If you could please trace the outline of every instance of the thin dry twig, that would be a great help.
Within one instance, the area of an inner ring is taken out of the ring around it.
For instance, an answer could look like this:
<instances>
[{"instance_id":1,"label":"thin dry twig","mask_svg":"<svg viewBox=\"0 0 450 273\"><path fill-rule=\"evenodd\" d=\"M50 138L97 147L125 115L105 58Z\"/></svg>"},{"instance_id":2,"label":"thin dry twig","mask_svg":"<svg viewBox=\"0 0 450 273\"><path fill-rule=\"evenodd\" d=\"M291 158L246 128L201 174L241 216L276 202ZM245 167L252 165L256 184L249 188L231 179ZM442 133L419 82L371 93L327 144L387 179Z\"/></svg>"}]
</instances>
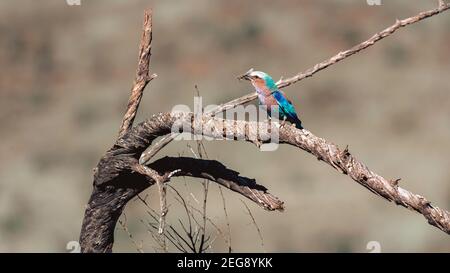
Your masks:
<instances>
[{"instance_id":1,"label":"thin dry twig","mask_svg":"<svg viewBox=\"0 0 450 273\"><path fill-rule=\"evenodd\" d=\"M207 200L209 188L209 181L205 179L204 179L202 183L203 189L203 193L202 218L203 222L201 240L200 249L202 249L205 242L206 227L207 219L206 221L207 213ZM201 152L199 150L200 156L201 159L202 157Z\"/></svg>"},{"instance_id":2,"label":"thin dry twig","mask_svg":"<svg viewBox=\"0 0 450 273\"><path fill-rule=\"evenodd\" d=\"M260 239L261 245L262 248L265 253L265 251L264 240L262 234L262 233L250 209L246 203L242 200L241 201L244 205L245 206L248 213L251 218L253 224L255 228L256 229Z\"/></svg>"},{"instance_id":3,"label":"thin dry twig","mask_svg":"<svg viewBox=\"0 0 450 273\"><path fill-rule=\"evenodd\" d=\"M165 251L166 247L165 245L165 241L161 240L161 236L158 232L159 228L160 216L154 209L152 209L146 201L138 195L138 199L144 204L147 209L147 213L155 223L151 222L145 223L142 219L141 222L149 227L148 231L154 240L160 245L161 249ZM167 228L164 233L166 239L168 239L171 244L180 251L187 254L188 250L185 247L185 243L188 248L192 249L182 237L177 233L173 232L173 230L177 230L173 226L169 224L168 227L169 227L168 231Z\"/></svg>"},{"instance_id":4,"label":"thin dry twig","mask_svg":"<svg viewBox=\"0 0 450 273\"><path fill-rule=\"evenodd\" d=\"M203 211L197 209L193 206L187 203L185 199L177 189L171 185L167 185L176 195L175 200L182 205L186 213L188 221L187 228L181 220L178 220L187 238L179 238L183 236L178 232L176 233L172 230L176 230L174 226L166 223L167 227L164 234L168 240L175 248L184 253L191 251L197 253L201 253L211 247L211 243L210 236L206 236L206 232L203 230L205 225L198 220L196 218L192 211L195 211L203 217ZM147 212L156 223L147 222L147 223L141 220L141 222L149 227L148 231L154 240L159 244L162 249L165 249L164 244L159 233L158 232L160 219L160 215L156 213L156 211L149 206L145 199L138 195L137 200L141 201L147 209ZM218 234L226 241L222 231L220 229L210 218L206 216L205 219L216 229ZM205 234L205 237L202 243L199 243L199 234ZM153 229L156 231L154 235Z\"/></svg>"},{"instance_id":5,"label":"thin dry twig","mask_svg":"<svg viewBox=\"0 0 450 273\"><path fill-rule=\"evenodd\" d=\"M167 251L167 246L165 242L165 236L164 234L166 222L166 216L168 212L167 203L166 192L166 187L165 183L179 170L172 171L163 176L159 175L159 173L152 169L146 166L139 165L135 167L137 171L146 175L155 181L158 187L159 194L160 200L160 211L161 211L160 215L158 232L162 237L164 246L164 250Z\"/></svg>"},{"instance_id":6,"label":"thin dry twig","mask_svg":"<svg viewBox=\"0 0 450 273\"><path fill-rule=\"evenodd\" d=\"M324 61L315 65L307 70L289 78L284 79L280 79L277 83L278 88L285 88L306 78L311 77L316 73L349 57L373 45L384 38L389 36L397 30L401 28L415 23L448 10L450 8L450 4L441 4L438 8L431 10L422 12L414 16L401 20L397 20L394 24L375 34L367 40L347 50L339 52L339 53ZM204 114L214 116L221 112L234 108L239 105L245 104L250 102L257 98L256 92L254 92L220 105Z\"/></svg>"},{"instance_id":7,"label":"thin dry twig","mask_svg":"<svg viewBox=\"0 0 450 273\"><path fill-rule=\"evenodd\" d=\"M191 211L189 210L188 205L186 201L183 197L178 190L171 186L169 186L176 194L179 197L175 197L175 198L183 207L185 211L188 218L188 225L189 229L186 228L181 220L179 220L180 224L182 227L191 244L190 243L190 248L194 251L192 252L197 252L197 242L198 234L200 233L200 229L198 228L200 225ZM196 224L195 229L199 231L197 231L193 230L193 224L191 220L191 218L193 219ZM199 251L201 251L201 248L199 248Z\"/></svg>"},{"instance_id":8,"label":"thin dry twig","mask_svg":"<svg viewBox=\"0 0 450 273\"><path fill-rule=\"evenodd\" d=\"M228 252L231 253L232 251L232 242L231 231L231 227L229 219L227 210L226 201L221 187L219 185L219 192L221 196L222 201L222 205L225 217L227 228L228 236L228 240L226 240L226 241L228 245Z\"/></svg>"},{"instance_id":9,"label":"thin dry twig","mask_svg":"<svg viewBox=\"0 0 450 273\"><path fill-rule=\"evenodd\" d=\"M129 231L128 227L126 214L124 212L123 217L123 221L119 219L119 223L124 231L125 231L132 242L135 246L138 252L143 253L144 253L143 248L143 246L142 241L140 245L135 241L133 236L131 232Z\"/></svg>"},{"instance_id":10,"label":"thin dry twig","mask_svg":"<svg viewBox=\"0 0 450 273\"><path fill-rule=\"evenodd\" d=\"M224 233L219 227L211 218L207 217L206 216L207 221L212 225L217 232L217 234L221 236L225 243L226 242L228 245L228 240ZM202 211L190 204L188 204L189 208L193 211L197 212L200 215L202 215ZM195 220L198 225L200 226L199 222L196 220Z\"/></svg>"},{"instance_id":11,"label":"thin dry twig","mask_svg":"<svg viewBox=\"0 0 450 273\"><path fill-rule=\"evenodd\" d=\"M146 200L146 199L148 195L146 195L143 199L138 193L137 197L137 201L138 200L147 208L146 212L150 215L153 220L155 220L158 225L156 225L150 222L146 222L145 223L143 219L140 219L141 223L149 227L147 231L151 236L158 244L165 253L166 246L165 245L165 241L161 240L162 236L158 233L159 223L159 216L149 205ZM171 243L172 243L178 250L179 246L175 244L168 238ZM157 252L157 248L153 247L155 250L155 252ZM165 234L167 239L168 234ZM156 232L152 231L156 230Z\"/></svg>"},{"instance_id":12,"label":"thin dry twig","mask_svg":"<svg viewBox=\"0 0 450 273\"><path fill-rule=\"evenodd\" d=\"M209 187L209 181L205 179L204 179L202 184L203 186L203 205L202 218L203 222L201 240L199 249L202 250L205 243L206 227L207 219L206 221L207 213L207 202ZM209 158L208 157L205 146L201 140L197 140L197 151L200 159L204 158L203 151L205 154L206 158ZM195 85L195 88L197 97L199 97L200 93L199 89L197 85Z\"/></svg>"}]
</instances>

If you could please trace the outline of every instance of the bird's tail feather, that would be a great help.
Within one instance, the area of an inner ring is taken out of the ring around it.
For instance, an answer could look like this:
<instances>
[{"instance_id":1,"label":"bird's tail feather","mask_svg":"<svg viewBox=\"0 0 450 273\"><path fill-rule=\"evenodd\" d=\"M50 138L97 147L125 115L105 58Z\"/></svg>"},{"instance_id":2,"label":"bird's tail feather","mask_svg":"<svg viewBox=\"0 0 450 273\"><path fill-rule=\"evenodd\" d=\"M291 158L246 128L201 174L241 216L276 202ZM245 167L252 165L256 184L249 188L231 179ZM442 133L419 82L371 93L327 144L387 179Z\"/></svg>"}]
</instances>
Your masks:
<instances>
[{"instance_id":1,"label":"bird's tail feather","mask_svg":"<svg viewBox=\"0 0 450 273\"><path fill-rule=\"evenodd\" d=\"M296 118L296 120L294 120L295 127L299 129L304 129L302 125L302 121L301 123L300 119Z\"/></svg>"}]
</instances>

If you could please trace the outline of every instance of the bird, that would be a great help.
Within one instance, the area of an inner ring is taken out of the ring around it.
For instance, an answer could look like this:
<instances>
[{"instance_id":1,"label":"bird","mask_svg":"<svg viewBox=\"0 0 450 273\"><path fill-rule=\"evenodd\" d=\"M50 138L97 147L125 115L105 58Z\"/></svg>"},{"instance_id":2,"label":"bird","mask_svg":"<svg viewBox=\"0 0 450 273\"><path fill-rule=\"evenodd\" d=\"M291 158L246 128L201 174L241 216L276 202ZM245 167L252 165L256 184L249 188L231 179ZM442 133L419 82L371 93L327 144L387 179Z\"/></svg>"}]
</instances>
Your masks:
<instances>
[{"instance_id":1,"label":"bird","mask_svg":"<svg viewBox=\"0 0 450 273\"><path fill-rule=\"evenodd\" d=\"M269 117L272 117L272 113L277 114L279 119L284 121L286 120L295 125L295 127L299 129L303 129L302 122L298 117L295 109L291 101L287 97L284 92L280 91L276 84L270 75L264 72L260 71L255 71L251 68L249 71L242 75L237 78L241 80L244 79L249 80L252 84L256 91L260 104L266 106Z\"/></svg>"}]
</instances>

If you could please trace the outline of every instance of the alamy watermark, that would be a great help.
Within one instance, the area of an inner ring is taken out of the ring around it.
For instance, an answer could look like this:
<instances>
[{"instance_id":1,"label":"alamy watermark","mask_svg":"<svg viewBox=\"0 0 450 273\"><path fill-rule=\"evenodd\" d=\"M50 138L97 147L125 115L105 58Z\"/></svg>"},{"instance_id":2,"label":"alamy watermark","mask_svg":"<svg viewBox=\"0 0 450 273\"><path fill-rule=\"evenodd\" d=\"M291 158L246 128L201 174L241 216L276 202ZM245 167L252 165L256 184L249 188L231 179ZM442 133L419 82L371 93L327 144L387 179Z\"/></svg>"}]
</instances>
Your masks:
<instances>
[{"instance_id":1,"label":"alamy watermark","mask_svg":"<svg viewBox=\"0 0 450 273\"><path fill-rule=\"evenodd\" d=\"M366 0L366 3L371 6L376 5L381 5L382 3L382 1L380 0Z\"/></svg>"},{"instance_id":2,"label":"alamy watermark","mask_svg":"<svg viewBox=\"0 0 450 273\"><path fill-rule=\"evenodd\" d=\"M380 242L376 241L369 241L366 246L366 249L369 250L369 253L381 253L381 246Z\"/></svg>"},{"instance_id":3,"label":"alamy watermark","mask_svg":"<svg viewBox=\"0 0 450 273\"><path fill-rule=\"evenodd\" d=\"M81 247L79 242L77 241L70 241L68 242L67 242L66 246L66 250L67 250L71 253L80 253L81 251Z\"/></svg>"},{"instance_id":4,"label":"alamy watermark","mask_svg":"<svg viewBox=\"0 0 450 273\"><path fill-rule=\"evenodd\" d=\"M66 4L70 6L80 6L81 4L81 0L66 0Z\"/></svg>"}]
</instances>

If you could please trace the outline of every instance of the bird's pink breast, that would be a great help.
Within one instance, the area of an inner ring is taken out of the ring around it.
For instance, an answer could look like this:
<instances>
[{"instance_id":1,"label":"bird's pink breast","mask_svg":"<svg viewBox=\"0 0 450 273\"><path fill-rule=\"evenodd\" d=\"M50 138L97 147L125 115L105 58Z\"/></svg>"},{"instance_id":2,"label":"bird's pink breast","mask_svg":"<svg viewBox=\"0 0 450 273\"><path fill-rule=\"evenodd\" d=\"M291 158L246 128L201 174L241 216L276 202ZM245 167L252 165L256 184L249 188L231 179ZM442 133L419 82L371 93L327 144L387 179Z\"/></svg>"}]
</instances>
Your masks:
<instances>
[{"instance_id":1,"label":"bird's pink breast","mask_svg":"<svg viewBox=\"0 0 450 273\"><path fill-rule=\"evenodd\" d=\"M270 107L274 106L278 106L278 104L276 100L271 93L271 92L267 87L263 81L254 81L253 84L255 88L258 95L258 97L262 104L263 104L268 107L269 112L270 111Z\"/></svg>"}]
</instances>

